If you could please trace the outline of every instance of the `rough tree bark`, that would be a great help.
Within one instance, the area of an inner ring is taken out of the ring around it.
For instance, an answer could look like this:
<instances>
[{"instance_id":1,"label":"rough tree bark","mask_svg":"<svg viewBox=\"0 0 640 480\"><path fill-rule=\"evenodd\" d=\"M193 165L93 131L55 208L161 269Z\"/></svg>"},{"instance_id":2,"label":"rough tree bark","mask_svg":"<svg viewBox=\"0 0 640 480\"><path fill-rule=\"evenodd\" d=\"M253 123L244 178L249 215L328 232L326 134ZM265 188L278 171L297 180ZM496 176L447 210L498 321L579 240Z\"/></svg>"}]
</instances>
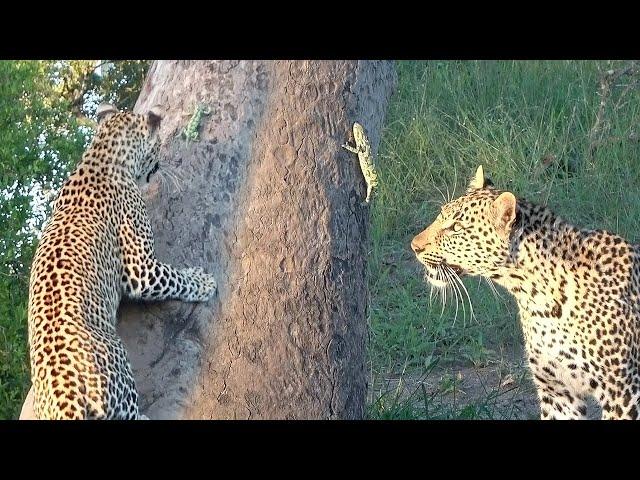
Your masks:
<instances>
[{"instance_id":1,"label":"rough tree bark","mask_svg":"<svg viewBox=\"0 0 640 480\"><path fill-rule=\"evenodd\" d=\"M158 258L177 266L200 266L216 276L219 288L217 299L206 304L163 303L153 304L126 303L121 307L119 331L127 345L142 399L142 410L152 418L252 419L295 418L315 419L363 417L366 394L367 283L365 278L368 237L368 207L361 205L366 187L355 156L339 147L348 140L354 120L366 127L373 147L377 148L386 107L396 79L392 62L366 61L160 61L153 64L134 110L144 112L157 103L167 110L160 131L165 143L163 161L181 176L180 190L154 179L145 193L154 232ZM202 117L199 141L188 142L178 136L197 104L210 107L212 114Z\"/></svg>"}]
</instances>

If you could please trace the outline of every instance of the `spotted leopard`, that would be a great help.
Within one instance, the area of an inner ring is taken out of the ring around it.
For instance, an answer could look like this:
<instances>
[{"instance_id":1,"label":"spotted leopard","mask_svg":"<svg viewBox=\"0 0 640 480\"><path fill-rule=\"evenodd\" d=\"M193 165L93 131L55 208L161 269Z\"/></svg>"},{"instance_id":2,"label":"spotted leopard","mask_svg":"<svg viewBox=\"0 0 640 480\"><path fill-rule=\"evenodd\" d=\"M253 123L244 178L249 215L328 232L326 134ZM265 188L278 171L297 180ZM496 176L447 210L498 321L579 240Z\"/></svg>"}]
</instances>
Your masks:
<instances>
[{"instance_id":1,"label":"spotted leopard","mask_svg":"<svg viewBox=\"0 0 640 480\"><path fill-rule=\"evenodd\" d=\"M154 253L153 235L139 187L158 169L160 111L156 107L146 115L118 111L110 105L102 105L98 111L98 129L82 160L64 184L54 206L52 216L44 230L33 261L30 275L28 321L34 417L38 419L130 419L147 418L140 414L135 383L124 347L115 330L117 308L123 296L141 300L179 299L190 302L205 301L211 298L216 288L215 279L198 268L178 269L158 261Z\"/></svg>"},{"instance_id":2,"label":"spotted leopard","mask_svg":"<svg viewBox=\"0 0 640 480\"><path fill-rule=\"evenodd\" d=\"M640 247L608 231L580 229L564 221L547 208L516 197L513 193L496 189L484 177L483 168L479 167L466 194L444 205L441 212L430 226L413 238L411 246L419 261L424 265L428 282L445 289L453 279L452 275L479 275L493 280L513 294L518 304L529 367L537 388L542 419L587 419L587 398L593 398L601 406L603 419L638 419L640 410Z\"/></svg>"}]
</instances>

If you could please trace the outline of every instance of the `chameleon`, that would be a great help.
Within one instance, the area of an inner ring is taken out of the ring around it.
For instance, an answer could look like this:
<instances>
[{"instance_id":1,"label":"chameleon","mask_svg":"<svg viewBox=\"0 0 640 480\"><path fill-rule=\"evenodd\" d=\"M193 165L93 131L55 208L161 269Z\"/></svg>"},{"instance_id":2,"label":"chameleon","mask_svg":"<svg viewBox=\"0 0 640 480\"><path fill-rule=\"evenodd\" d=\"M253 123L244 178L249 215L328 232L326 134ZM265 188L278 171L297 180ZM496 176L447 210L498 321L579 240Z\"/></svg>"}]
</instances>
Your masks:
<instances>
[{"instance_id":1,"label":"chameleon","mask_svg":"<svg viewBox=\"0 0 640 480\"><path fill-rule=\"evenodd\" d=\"M211 113L210 109L205 107L199 104L195 109L187 125L183 130L183 134L187 141L198 141L198 132L200 127L201 119L202 115L207 115Z\"/></svg>"},{"instance_id":2,"label":"chameleon","mask_svg":"<svg viewBox=\"0 0 640 480\"><path fill-rule=\"evenodd\" d=\"M369 203L373 189L378 186L378 177L373 160L371 148L369 141L366 136L364 129L358 122L353 124L353 135L355 143L355 147L348 144L341 145L343 148L358 155L360 167L367 185L367 191L365 203Z\"/></svg>"}]
</instances>

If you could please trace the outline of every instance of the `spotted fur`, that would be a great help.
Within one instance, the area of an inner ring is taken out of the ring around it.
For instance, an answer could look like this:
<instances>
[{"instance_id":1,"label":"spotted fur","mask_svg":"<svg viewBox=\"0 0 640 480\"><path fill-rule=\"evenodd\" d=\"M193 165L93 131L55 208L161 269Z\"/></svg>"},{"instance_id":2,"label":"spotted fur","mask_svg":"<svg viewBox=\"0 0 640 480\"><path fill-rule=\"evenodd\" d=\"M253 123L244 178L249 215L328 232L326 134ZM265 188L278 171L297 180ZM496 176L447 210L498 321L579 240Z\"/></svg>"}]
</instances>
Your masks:
<instances>
[{"instance_id":1,"label":"spotted fur","mask_svg":"<svg viewBox=\"0 0 640 480\"><path fill-rule=\"evenodd\" d=\"M448 280L435 274L444 265L460 275L479 275L494 280L514 295L519 308L529 366L536 384L543 419L568 419L587 418L587 397L593 397L601 405L604 419L638 419L640 408L640 245L629 243L619 236L602 230L579 229L562 220L548 209L487 185L481 166L466 194L446 204L434 222L412 240L412 247L418 259L425 267L428 280L438 287L446 288Z\"/></svg>"},{"instance_id":2,"label":"spotted fur","mask_svg":"<svg viewBox=\"0 0 640 480\"><path fill-rule=\"evenodd\" d=\"M147 115L119 112L110 106L102 106L98 112L99 124L95 137L75 170L65 183L55 203L52 217L44 230L31 268L28 323L35 417L41 419L129 419L144 418L139 411L137 390L125 349L115 330L117 308L122 296L143 300L180 299L186 301L206 301L214 294L216 286L213 277L196 268L178 270L155 259L152 230L137 183L146 181L158 168L158 129L161 115L154 109Z\"/></svg>"}]
</instances>

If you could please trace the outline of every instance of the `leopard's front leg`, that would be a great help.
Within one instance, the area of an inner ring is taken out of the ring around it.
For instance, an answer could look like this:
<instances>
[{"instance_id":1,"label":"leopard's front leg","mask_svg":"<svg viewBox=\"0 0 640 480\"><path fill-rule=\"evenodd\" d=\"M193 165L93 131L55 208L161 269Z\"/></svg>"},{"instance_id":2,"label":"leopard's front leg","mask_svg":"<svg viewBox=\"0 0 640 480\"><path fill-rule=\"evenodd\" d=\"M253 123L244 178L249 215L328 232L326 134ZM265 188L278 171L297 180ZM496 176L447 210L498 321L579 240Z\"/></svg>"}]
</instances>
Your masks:
<instances>
[{"instance_id":1,"label":"leopard's front leg","mask_svg":"<svg viewBox=\"0 0 640 480\"><path fill-rule=\"evenodd\" d=\"M635 378L639 378L640 370L633 358L629 361L621 362L621 369L616 372L610 373L606 377L594 378L593 381L598 384L596 396L598 402L602 408L602 420L636 420L640 419L640 391L637 387L637 380L635 385L627 380L627 376L618 374L623 370L630 373Z\"/></svg>"},{"instance_id":2,"label":"leopard's front leg","mask_svg":"<svg viewBox=\"0 0 640 480\"><path fill-rule=\"evenodd\" d=\"M540 401L541 417L542 420L578 420L587 418L586 404L584 399L572 396L565 392L561 392L554 388L547 385L543 387L538 386L538 396Z\"/></svg>"},{"instance_id":3,"label":"leopard's front leg","mask_svg":"<svg viewBox=\"0 0 640 480\"><path fill-rule=\"evenodd\" d=\"M217 288L216 282L213 276L205 273L200 267L180 269L158 261L155 257L152 232L143 206L137 212L141 212L136 222L124 223L120 230L120 242L123 263L121 283L124 294L132 299L151 300L165 300L172 299L193 302L207 301L214 296Z\"/></svg>"},{"instance_id":4,"label":"leopard's front leg","mask_svg":"<svg viewBox=\"0 0 640 480\"><path fill-rule=\"evenodd\" d=\"M587 408L585 400L583 396L570 391L568 387L562 384L557 377L549 367L539 367L541 362L532 363L530 358L530 364L537 390L540 406L542 420L554 420L587 419Z\"/></svg>"},{"instance_id":5,"label":"leopard's front leg","mask_svg":"<svg viewBox=\"0 0 640 480\"><path fill-rule=\"evenodd\" d=\"M167 300L172 299L190 302L199 302L206 301L213 297L217 288L216 282L213 276L206 273L199 267L192 268L178 269L153 259L147 259L139 262L135 261L125 261L122 279L122 283L125 294L131 298L145 300Z\"/></svg>"}]
</instances>

